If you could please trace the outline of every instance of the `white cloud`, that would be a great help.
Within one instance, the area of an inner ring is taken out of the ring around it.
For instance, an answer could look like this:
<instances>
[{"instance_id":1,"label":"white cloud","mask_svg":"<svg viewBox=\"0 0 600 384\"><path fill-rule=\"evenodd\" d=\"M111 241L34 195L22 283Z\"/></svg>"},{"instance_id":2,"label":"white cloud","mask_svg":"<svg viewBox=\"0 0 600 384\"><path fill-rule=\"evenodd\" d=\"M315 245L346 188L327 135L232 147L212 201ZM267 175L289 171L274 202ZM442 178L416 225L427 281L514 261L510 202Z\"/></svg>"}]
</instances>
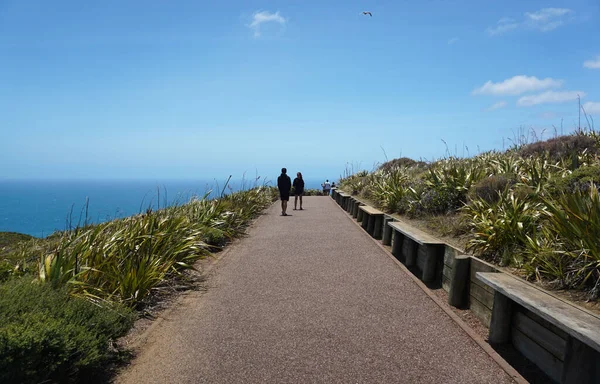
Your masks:
<instances>
[{"instance_id":1,"label":"white cloud","mask_svg":"<svg viewBox=\"0 0 600 384\"><path fill-rule=\"evenodd\" d=\"M565 24L565 23L571 19L569 17L575 12L565 8L544 8L534 12L525 12L523 20L517 20L510 18L501 18L494 27L490 27L485 31L491 36L495 36L520 28L526 28L547 32L555 29Z\"/></svg>"},{"instance_id":2,"label":"white cloud","mask_svg":"<svg viewBox=\"0 0 600 384\"><path fill-rule=\"evenodd\" d=\"M577 91L547 91L540 94L524 96L518 99L517 104L519 106L532 106L541 104L554 103L562 103L577 100L578 97L585 98L585 92Z\"/></svg>"},{"instance_id":3,"label":"white cloud","mask_svg":"<svg viewBox=\"0 0 600 384\"><path fill-rule=\"evenodd\" d=\"M525 13L526 18L529 25L533 28L538 29L544 32L553 30L557 28L565 23L565 16L572 14L573 12L572 10L564 8L544 8L540 10L532 13Z\"/></svg>"},{"instance_id":4,"label":"white cloud","mask_svg":"<svg viewBox=\"0 0 600 384\"><path fill-rule=\"evenodd\" d=\"M268 11L263 11L259 12L254 12L252 22L248 27L254 30L254 36L256 37L260 36L260 25L264 23L273 22L278 23L281 25L285 25L286 19L280 15L279 11L272 13Z\"/></svg>"},{"instance_id":5,"label":"white cloud","mask_svg":"<svg viewBox=\"0 0 600 384\"><path fill-rule=\"evenodd\" d=\"M490 27L486 30L489 35L493 36L501 34L518 28L519 24L516 20L509 18L501 18L497 23L495 27Z\"/></svg>"},{"instance_id":6,"label":"white cloud","mask_svg":"<svg viewBox=\"0 0 600 384\"><path fill-rule=\"evenodd\" d=\"M452 45L458 42L459 40L459 38L458 37L454 37L448 40L448 45Z\"/></svg>"},{"instance_id":7,"label":"white cloud","mask_svg":"<svg viewBox=\"0 0 600 384\"><path fill-rule=\"evenodd\" d=\"M584 67L591 69L600 69L600 55L599 55L594 59L585 61L583 65L584 65Z\"/></svg>"},{"instance_id":8,"label":"white cloud","mask_svg":"<svg viewBox=\"0 0 600 384\"><path fill-rule=\"evenodd\" d=\"M558 80L550 78L540 79L534 76L518 75L499 83L493 83L492 81L488 81L482 86L476 89L472 93L475 95L479 94L492 95L519 95L527 92L536 91L552 88L559 88L562 84L562 80Z\"/></svg>"},{"instance_id":9,"label":"white cloud","mask_svg":"<svg viewBox=\"0 0 600 384\"><path fill-rule=\"evenodd\" d=\"M501 101L494 104L487 109L487 111L492 111L498 109L503 108L507 106L507 102L505 101Z\"/></svg>"},{"instance_id":10,"label":"white cloud","mask_svg":"<svg viewBox=\"0 0 600 384\"><path fill-rule=\"evenodd\" d=\"M584 109L587 114L600 114L600 102L585 102L583 106Z\"/></svg>"}]
</instances>

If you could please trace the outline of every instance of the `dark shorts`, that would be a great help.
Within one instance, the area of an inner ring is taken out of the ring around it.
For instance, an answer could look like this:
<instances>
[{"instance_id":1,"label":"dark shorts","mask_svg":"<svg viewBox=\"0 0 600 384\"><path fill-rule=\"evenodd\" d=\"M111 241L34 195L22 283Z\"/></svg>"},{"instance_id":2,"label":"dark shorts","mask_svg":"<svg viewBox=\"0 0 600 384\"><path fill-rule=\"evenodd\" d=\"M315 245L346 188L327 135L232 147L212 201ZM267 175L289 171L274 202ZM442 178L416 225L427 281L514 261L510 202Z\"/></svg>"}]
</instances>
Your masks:
<instances>
[{"instance_id":1,"label":"dark shorts","mask_svg":"<svg viewBox=\"0 0 600 384\"><path fill-rule=\"evenodd\" d=\"M298 196L299 196L303 195L304 191L305 190L297 190L296 192L295 190L295 195Z\"/></svg>"},{"instance_id":2,"label":"dark shorts","mask_svg":"<svg viewBox=\"0 0 600 384\"><path fill-rule=\"evenodd\" d=\"M289 193L285 194L286 193L280 193L280 200L285 201L289 201L289 195L290 197Z\"/></svg>"}]
</instances>

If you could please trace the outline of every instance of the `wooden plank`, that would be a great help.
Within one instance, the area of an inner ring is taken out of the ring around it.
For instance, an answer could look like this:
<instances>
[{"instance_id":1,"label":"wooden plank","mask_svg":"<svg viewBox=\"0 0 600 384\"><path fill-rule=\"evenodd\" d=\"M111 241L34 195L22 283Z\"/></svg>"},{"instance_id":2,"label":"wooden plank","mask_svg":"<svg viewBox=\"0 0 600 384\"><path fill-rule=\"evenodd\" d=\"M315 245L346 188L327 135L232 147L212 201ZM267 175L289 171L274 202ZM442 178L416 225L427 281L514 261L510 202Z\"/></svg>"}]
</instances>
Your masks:
<instances>
[{"instance_id":1,"label":"wooden plank","mask_svg":"<svg viewBox=\"0 0 600 384\"><path fill-rule=\"evenodd\" d=\"M472 256L471 265L471 270L477 272L497 272L498 270L496 267L477 258L473 257Z\"/></svg>"},{"instance_id":2,"label":"wooden plank","mask_svg":"<svg viewBox=\"0 0 600 384\"><path fill-rule=\"evenodd\" d=\"M453 264L454 260L455 257L463 254L454 248L448 245L445 246L444 255L444 264L450 266L454 265Z\"/></svg>"},{"instance_id":3,"label":"wooden plank","mask_svg":"<svg viewBox=\"0 0 600 384\"><path fill-rule=\"evenodd\" d=\"M530 339L516 328L513 328L511 334L511 340L516 349L524 355L524 356L535 364L551 378L560 383L563 369L563 362L555 357L547 351Z\"/></svg>"},{"instance_id":4,"label":"wooden plank","mask_svg":"<svg viewBox=\"0 0 600 384\"><path fill-rule=\"evenodd\" d=\"M486 291L490 294L493 295L494 291L495 293L494 289L480 281L475 278L477 277L471 277L470 280L470 284L475 285L481 289L485 290Z\"/></svg>"},{"instance_id":5,"label":"wooden plank","mask_svg":"<svg viewBox=\"0 0 600 384\"><path fill-rule=\"evenodd\" d=\"M363 205L358 208L364 211L370 215L382 215L385 213L377 209L367 205Z\"/></svg>"},{"instance_id":6,"label":"wooden plank","mask_svg":"<svg viewBox=\"0 0 600 384\"><path fill-rule=\"evenodd\" d=\"M443 277L445 277L449 279L452 277L452 270L454 269L446 265L444 265L442 273Z\"/></svg>"},{"instance_id":7,"label":"wooden plank","mask_svg":"<svg viewBox=\"0 0 600 384\"><path fill-rule=\"evenodd\" d=\"M489 328L490 326L492 313L491 310L472 296L470 296L469 301L470 299L469 308L473 313L485 326Z\"/></svg>"},{"instance_id":8,"label":"wooden plank","mask_svg":"<svg viewBox=\"0 0 600 384\"><path fill-rule=\"evenodd\" d=\"M484 305L491 311L493 308L494 297L494 293L491 293L483 289L475 284L471 283L470 288L470 296L475 298Z\"/></svg>"},{"instance_id":9,"label":"wooden plank","mask_svg":"<svg viewBox=\"0 0 600 384\"><path fill-rule=\"evenodd\" d=\"M555 334L565 340L569 337L567 333L562 330L534 313L520 306L522 313L530 318L534 321L542 325L543 327L548 329Z\"/></svg>"},{"instance_id":10,"label":"wooden plank","mask_svg":"<svg viewBox=\"0 0 600 384\"><path fill-rule=\"evenodd\" d=\"M451 268L454 263L454 255L448 254L448 252L444 252L444 265L450 266Z\"/></svg>"},{"instance_id":11,"label":"wooden plank","mask_svg":"<svg viewBox=\"0 0 600 384\"><path fill-rule=\"evenodd\" d=\"M533 320L518 310L514 315L513 322L513 327L517 329L534 342L538 344L547 351L560 360L564 361L565 356L566 340L562 338Z\"/></svg>"},{"instance_id":12,"label":"wooden plank","mask_svg":"<svg viewBox=\"0 0 600 384\"><path fill-rule=\"evenodd\" d=\"M479 280L476 279L476 276L470 276L470 283L475 285L481 289L482 289L493 295L494 291L494 289L484 283Z\"/></svg>"},{"instance_id":13,"label":"wooden plank","mask_svg":"<svg viewBox=\"0 0 600 384\"><path fill-rule=\"evenodd\" d=\"M600 318L578 308L571 304L556 298L548 294L537 288L523 282L516 278L504 273L483 273L479 272L476 277L514 301L548 321L564 331L573 337L588 345L597 351L600 351Z\"/></svg>"},{"instance_id":14,"label":"wooden plank","mask_svg":"<svg viewBox=\"0 0 600 384\"><path fill-rule=\"evenodd\" d=\"M341 191L340 192L339 190L338 195L344 198L345 197L350 197L351 195Z\"/></svg>"},{"instance_id":15,"label":"wooden plank","mask_svg":"<svg viewBox=\"0 0 600 384\"><path fill-rule=\"evenodd\" d=\"M409 237L415 241L420 244L439 244L444 245L445 243L438 239L432 236L427 233L420 230L407 225L398 221L394 221L387 224L396 230L403 233L405 236Z\"/></svg>"},{"instance_id":16,"label":"wooden plank","mask_svg":"<svg viewBox=\"0 0 600 384\"><path fill-rule=\"evenodd\" d=\"M449 292L451 284L450 280L448 277L444 276L442 278L442 288L447 292Z\"/></svg>"},{"instance_id":17,"label":"wooden plank","mask_svg":"<svg viewBox=\"0 0 600 384\"><path fill-rule=\"evenodd\" d=\"M471 282L477 285L483 289L493 294L494 293L494 289L488 285L479 280L476 275L477 272L496 272L497 269L490 265L476 258L472 257L470 267L470 278Z\"/></svg>"}]
</instances>

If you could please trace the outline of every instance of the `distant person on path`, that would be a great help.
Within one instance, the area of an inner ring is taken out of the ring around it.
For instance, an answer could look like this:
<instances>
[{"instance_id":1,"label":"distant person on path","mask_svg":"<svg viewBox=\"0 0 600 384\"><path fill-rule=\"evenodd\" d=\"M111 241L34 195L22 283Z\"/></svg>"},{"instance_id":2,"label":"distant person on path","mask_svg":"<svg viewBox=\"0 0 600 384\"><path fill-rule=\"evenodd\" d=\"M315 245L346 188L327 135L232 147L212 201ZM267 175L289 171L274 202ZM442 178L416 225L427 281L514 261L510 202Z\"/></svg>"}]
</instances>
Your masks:
<instances>
[{"instance_id":1,"label":"distant person on path","mask_svg":"<svg viewBox=\"0 0 600 384\"><path fill-rule=\"evenodd\" d=\"M303 206L302 208L303 203L302 198L304 191L304 181L301 172L298 172L296 177L293 182L294 191L295 193L294 210L298 209L297 208L298 198L300 201L300 210L303 210Z\"/></svg>"},{"instance_id":2,"label":"distant person on path","mask_svg":"<svg viewBox=\"0 0 600 384\"><path fill-rule=\"evenodd\" d=\"M322 184L323 190L323 194L327 196L329 195L331 187L331 184L328 179Z\"/></svg>"},{"instance_id":3,"label":"distant person on path","mask_svg":"<svg viewBox=\"0 0 600 384\"><path fill-rule=\"evenodd\" d=\"M281 216L287 216L286 209L287 211L287 204L289 200L290 191L291 187L291 180L287 173L287 169L282 167L281 174L277 180L277 185L279 190L281 202L282 212Z\"/></svg>"}]
</instances>

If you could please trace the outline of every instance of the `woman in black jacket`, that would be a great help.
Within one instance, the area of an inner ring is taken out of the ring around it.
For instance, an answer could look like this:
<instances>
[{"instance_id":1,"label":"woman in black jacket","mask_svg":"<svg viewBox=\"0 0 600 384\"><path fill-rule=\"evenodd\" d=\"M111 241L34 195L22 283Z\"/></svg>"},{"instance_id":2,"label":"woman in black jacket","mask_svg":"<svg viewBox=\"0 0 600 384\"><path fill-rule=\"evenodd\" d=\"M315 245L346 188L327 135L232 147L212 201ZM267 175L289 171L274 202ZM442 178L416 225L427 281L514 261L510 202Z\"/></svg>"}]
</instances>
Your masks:
<instances>
[{"instance_id":1,"label":"woman in black jacket","mask_svg":"<svg viewBox=\"0 0 600 384\"><path fill-rule=\"evenodd\" d=\"M298 172L296 177L293 182L294 191L295 197L294 206L294 210L298 209L297 208L298 197L300 201L300 210L303 210L302 206L303 202L302 203L302 198L304 191L304 183L301 172Z\"/></svg>"}]
</instances>

